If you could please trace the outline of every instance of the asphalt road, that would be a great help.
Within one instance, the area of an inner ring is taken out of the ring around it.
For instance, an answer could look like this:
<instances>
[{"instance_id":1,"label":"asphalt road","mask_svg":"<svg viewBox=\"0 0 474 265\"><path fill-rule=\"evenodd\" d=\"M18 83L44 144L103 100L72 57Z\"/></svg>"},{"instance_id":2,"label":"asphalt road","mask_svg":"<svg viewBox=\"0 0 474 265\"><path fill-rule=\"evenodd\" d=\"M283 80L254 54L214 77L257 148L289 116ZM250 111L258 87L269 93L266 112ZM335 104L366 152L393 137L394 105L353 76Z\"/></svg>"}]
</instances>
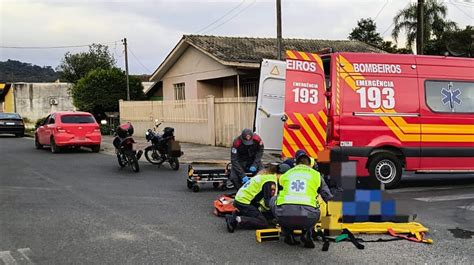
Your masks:
<instances>
[{"instance_id":1,"label":"asphalt road","mask_svg":"<svg viewBox=\"0 0 474 265\"><path fill-rule=\"evenodd\" d=\"M212 202L220 193L209 188L197 193L190 192L186 186L186 170L184 166L177 172L165 167L159 169L141 160L141 173L135 174L128 168L119 170L115 156L82 150L56 154L50 153L48 149L36 150L31 138L0 137L0 264L221 264L225 263L236 264L262 263L267 264L301 264L318 263L322 264L425 263L446 263L471 264L474 257L474 242L470 231L474 231L474 176L412 176L402 183L401 188L389 193L417 214L417 220L430 228L429 238L434 239L434 244L430 245L401 241L382 243L366 243L366 250L358 250L348 242L332 244L328 252L321 252L321 243L316 243L316 250L288 246L281 242L256 243L254 231L237 231L233 234L227 233L223 219L212 215ZM363 236L368 239L380 236Z\"/></svg>"}]
</instances>

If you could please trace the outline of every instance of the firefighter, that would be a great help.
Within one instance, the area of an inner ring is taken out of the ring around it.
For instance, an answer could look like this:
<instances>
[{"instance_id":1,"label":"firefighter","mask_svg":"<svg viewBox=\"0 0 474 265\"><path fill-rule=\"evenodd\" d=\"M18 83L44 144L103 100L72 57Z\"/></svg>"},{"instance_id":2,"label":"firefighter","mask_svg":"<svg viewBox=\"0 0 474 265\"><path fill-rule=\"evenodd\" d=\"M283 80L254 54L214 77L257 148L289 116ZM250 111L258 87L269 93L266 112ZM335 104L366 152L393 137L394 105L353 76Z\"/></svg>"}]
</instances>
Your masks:
<instances>
[{"instance_id":1,"label":"firefighter","mask_svg":"<svg viewBox=\"0 0 474 265\"><path fill-rule=\"evenodd\" d=\"M244 129L241 134L241 135L234 139L232 148L231 149L231 166L232 164L230 179L234 187L238 190L242 185L244 181L248 180L246 173L254 174L263 168L261 160L263 155L264 146L263 142L260 137L249 129Z\"/></svg>"},{"instance_id":2,"label":"firefighter","mask_svg":"<svg viewBox=\"0 0 474 265\"><path fill-rule=\"evenodd\" d=\"M250 179L239 189L235 197L233 205L237 210L231 215L226 215L225 217L227 229L230 233L233 233L235 228L254 229L262 229L268 227L267 217L258 209L260 208L269 209L270 199L276 195L278 177L291 168L287 165L282 163L280 164L271 164L265 169L261 171L254 177ZM273 220L273 214L268 218Z\"/></svg>"},{"instance_id":3,"label":"firefighter","mask_svg":"<svg viewBox=\"0 0 474 265\"><path fill-rule=\"evenodd\" d=\"M319 221L320 215L319 205L317 199L318 193L325 202L331 199L332 195L324 180L321 176L319 172L310 167L311 160L304 150L299 150L295 156L296 166L289 170L279 178L278 195L271 200L271 206L273 213L282 229L285 238L284 242L290 245L296 245L300 243L294 237L292 230L302 230L301 240L305 248L314 248L315 246L312 240L312 234L315 224Z\"/></svg>"}]
</instances>

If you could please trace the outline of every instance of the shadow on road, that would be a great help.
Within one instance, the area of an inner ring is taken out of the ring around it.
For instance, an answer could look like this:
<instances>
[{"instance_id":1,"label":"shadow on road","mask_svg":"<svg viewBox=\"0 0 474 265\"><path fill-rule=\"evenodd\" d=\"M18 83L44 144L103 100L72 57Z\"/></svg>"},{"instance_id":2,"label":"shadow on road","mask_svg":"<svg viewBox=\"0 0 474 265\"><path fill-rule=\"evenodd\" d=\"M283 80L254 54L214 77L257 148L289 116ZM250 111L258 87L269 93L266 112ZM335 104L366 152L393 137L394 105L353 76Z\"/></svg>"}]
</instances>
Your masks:
<instances>
[{"instance_id":1,"label":"shadow on road","mask_svg":"<svg viewBox=\"0 0 474 265\"><path fill-rule=\"evenodd\" d=\"M474 174L413 174L411 175L403 176L402 180L398 188L417 187L430 187L453 186L463 186L470 185L468 186L474 185Z\"/></svg>"}]
</instances>

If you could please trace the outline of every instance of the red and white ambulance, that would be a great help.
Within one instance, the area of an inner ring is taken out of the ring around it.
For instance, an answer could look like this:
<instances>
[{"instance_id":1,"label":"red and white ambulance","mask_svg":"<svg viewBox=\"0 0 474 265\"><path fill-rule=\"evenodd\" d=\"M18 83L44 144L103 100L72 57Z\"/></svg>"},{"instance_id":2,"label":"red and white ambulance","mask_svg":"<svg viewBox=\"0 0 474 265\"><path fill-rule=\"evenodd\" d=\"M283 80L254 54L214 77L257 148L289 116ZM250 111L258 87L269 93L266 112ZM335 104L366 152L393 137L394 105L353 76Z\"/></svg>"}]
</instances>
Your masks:
<instances>
[{"instance_id":1,"label":"red and white ambulance","mask_svg":"<svg viewBox=\"0 0 474 265\"><path fill-rule=\"evenodd\" d=\"M357 161L357 176L375 176L388 188L395 187L400 181L403 169L420 173L457 173L474 172L474 59L449 57L339 52L326 54L318 54L295 51L287 51L283 124L283 142L281 148L283 157L292 157L297 149L304 149L312 156L321 160L342 161ZM257 129L264 121L258 116L272 117L262 104L262 96L259 96L256 123ZM265 140L265 133L257 130Z\"/></svg>"}]
</instances>

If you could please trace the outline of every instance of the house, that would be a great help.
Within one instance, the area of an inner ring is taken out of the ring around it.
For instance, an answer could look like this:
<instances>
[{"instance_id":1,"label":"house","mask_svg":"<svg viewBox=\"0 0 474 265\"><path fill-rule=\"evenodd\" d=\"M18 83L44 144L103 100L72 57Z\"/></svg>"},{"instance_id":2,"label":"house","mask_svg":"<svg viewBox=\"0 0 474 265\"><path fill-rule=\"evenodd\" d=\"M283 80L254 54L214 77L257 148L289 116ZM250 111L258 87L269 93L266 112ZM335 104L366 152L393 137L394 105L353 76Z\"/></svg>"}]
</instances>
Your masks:
<instances>
[{"instance_id":1,"label":"house","mask_svg":"<svg viewBox=\"0 0 474 265\"><path fill-rule=\"evenodd\" d=\"M154 72L149 80L155 84L145 91L149 99L178 100L201 99L211 95L217 98L228 97L252 97L257 95L260 63L263 58L270 59L277 59L277 44L275 38L226 37L218 36L184 35L178 43ZM380 53L384 51L359 41L339 40L293 39L283 39L282 43L285 49L299 50L312 52L316 52L329 47L336 51L369 52Z\"/></svg>"}]
</instances>

